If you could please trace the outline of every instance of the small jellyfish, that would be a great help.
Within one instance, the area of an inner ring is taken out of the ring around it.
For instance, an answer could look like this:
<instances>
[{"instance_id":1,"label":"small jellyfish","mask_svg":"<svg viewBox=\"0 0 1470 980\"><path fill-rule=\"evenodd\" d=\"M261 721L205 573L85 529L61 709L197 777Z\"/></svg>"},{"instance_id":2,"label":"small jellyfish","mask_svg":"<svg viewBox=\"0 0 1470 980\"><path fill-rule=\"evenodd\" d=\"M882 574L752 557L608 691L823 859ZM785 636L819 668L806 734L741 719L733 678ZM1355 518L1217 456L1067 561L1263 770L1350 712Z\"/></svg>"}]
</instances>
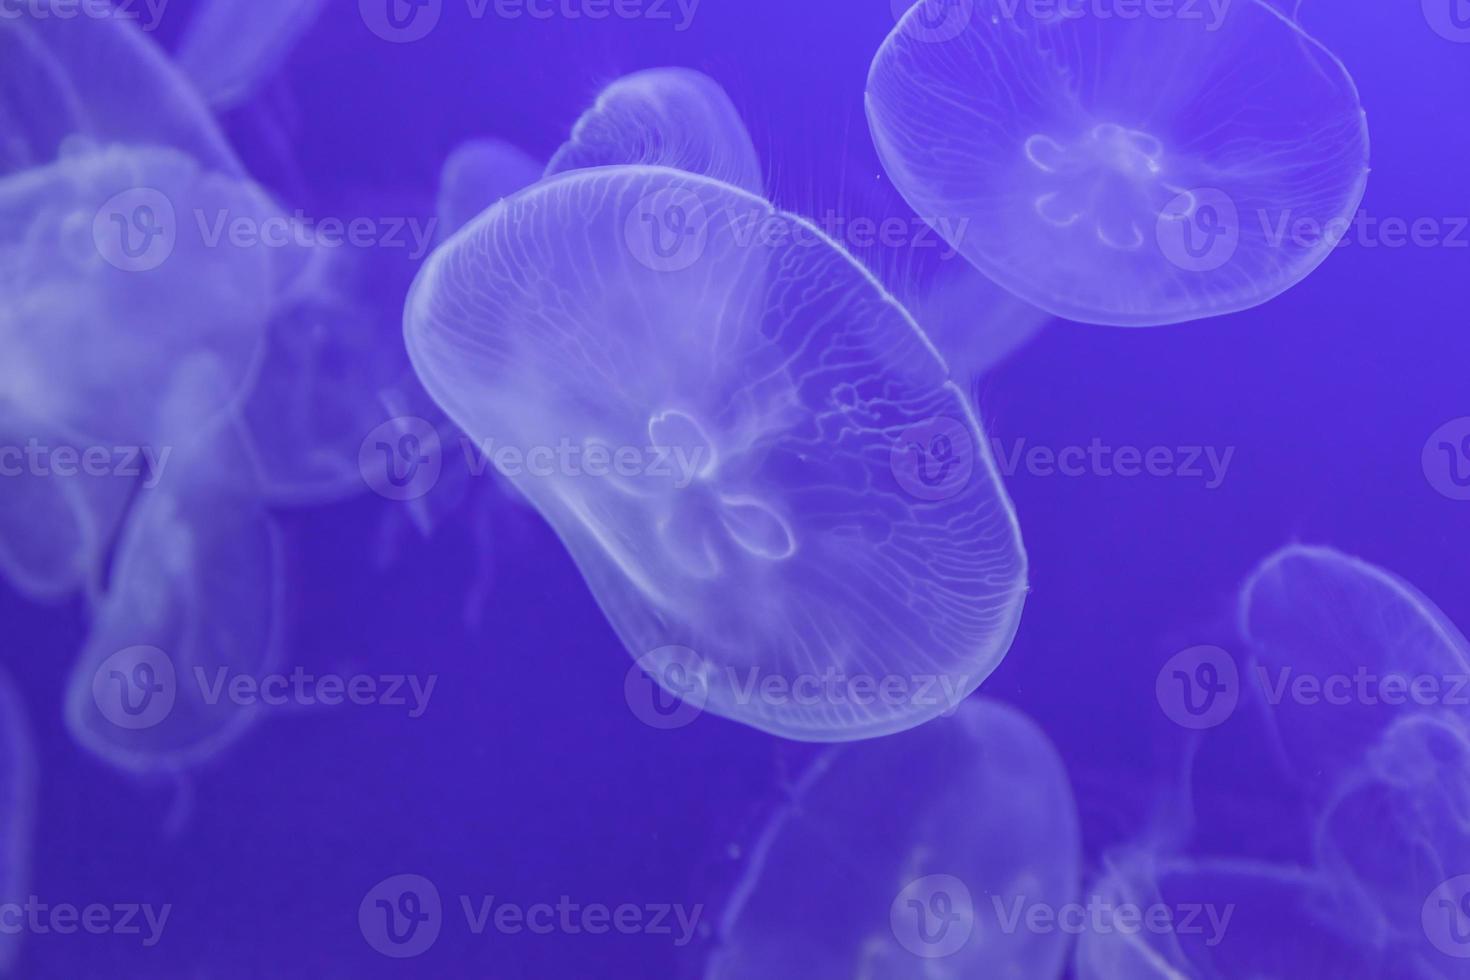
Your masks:
<instances>
[{"instance_id":1,"label":"small jellyfish","mask_svg":"<svg viewBox=\"0 0 1470 980\"><path fill-rule=\"evenodd\" d=\"M609 85L576 124L569 140L557 152L546 169L546 177L581 168L620 165L656 165L701 174L759 195L764 194L761 168L751 137L725 91L705 74L682 68L658 68L627 75Z\"/></svg>"},{"instance_id":2,"label":"small jellyfish","mask_svg":"<svg viewBox=\"0 0 1470 980\"><path fill-rule=\"evenodd\" d=\"M1251 575L1241 589L1238 614L1241 631L1253 656L1244 673L1252 687L1267 700L1273 733L1284 762L1304 781L1326 788L1355 767L1397 715L1416 709L1412 685L1429 682L1445 694L1453 677L1470 675L1470 645L1434 603L1405 581L1373 565L1328 548L1289 546L1268 557ZM1304 679L1311 686L1305 696L1296 693ZM1402 683L1402 694L1392 693Z\"/></svg>"},{"instance_id":3,"label":"small jellyfish","mask_svg":"<svg viewBox=\"0 0 1470 980\"><path fill-rule=\"evenodd\" d=\"M873 278L816 228L731 185L660 167L604 167L552 178L494 206L429 258L405 304L405 336L410 358L427 391L477 444L502 447L494 463L557 530L628 651L672 694L694 698L715 713L795 740L840 741L886 734L922 723L974 690L1001 660L1014 638L1025 590L1025 559L1016 522L973 410L918 327ZM857 683L885 685L883 696L850 696Z\"/></svg>"},{"instance_id":4,"label":"small jellyfish","mask_svg":"<svg viewBox=\"0 0 1470 980\"><path fill-rule=\"evenodd\" d=\"M175 61L207 102L218 109L228 109L245 101L279 68L302 35L314 24L325 4L325 0L273 0L269 2L230 0L207 0L194 15L178 47Z\"/></svg>"},{"instance_id":5,"label":"small jellyfish","mask_svg":"<svg viewBox=\"0 0 1470 980\"><path fill-rule=\"evenodd\" d=\"M883 167L905 198L983 273L1029 303L1072 320L1123 326L1169 324L1238 311L1266 302L1304 278L1329 256L1363 197L1368 171L1368 132L1355 85L1338 58L1261 0L1249 0L1156 16L1129 0L1039 5L998 0L922 0L905 15L872 62L865 102Z\"/></svg>"},{"instance_id":6,"label":"small jellyfish","mask_svg":"<svg viewBox=\"0 0 1470 980\"><path fill-rule=\"evenodd\" d=\"M0 668L0 906L25 904L29 893L32 835L37 787L36 758L25 707L10 677ZM18 952L21 934L17 929L8 928L0 931L0 975L9 975Z\"/></svg>"},{"instance_id":7,"label":"small jellyfish","mask_svg":"<svg viewBox=\"0 0 1470 980\"><path fill-rule=\"evenodd\" d=\"M193 158L206 169L243 177L241 165L198 94L157 45L122 11L106 11L107 16L77 16L77 5L67 0L31 0L24 9L0 17L0 175L52 162L68 139L79 136L98 144L120 142L172 147Z\"/></svg>"},{"instance_id":8,"label":"small jellyfish","mask_svg":"<svg viewBox=\"0 0 1470 980\"><path fill-rule=\"evenodd\" d=\"M1074 971L1077 980L1143 980L1154 976L1166 980L1296 980L1335 977L1407 978L1417 975L1405 969L1388 946L1372 938L1358 908L1344 902L1334 880L1312 869L1241 859L1198 858L1155 853L1145 848L1110 858L1104 873L1086 892L1083 914L1079 916Z\"/></svg>"},{"instance_id":9,"label":"small jellyfish","mask_svg":"<svg viewBox=\"0 0 1470 980\"><path fill-rule=\"evenodd\" d=\"M1061 930L1035 931L1022 925L1035 908L1060 908L1076 901L1080 887L1081 845L1077 812L1064 766L1046 735L1024 715L996 702L977 697L961 705L954 715L892 738L832 748L755 842L745 878L722 917L705 980L743 980L754 977L800 977L812 980L909 980L916 977L1003 980L1043 980L1062 976L1072 938Z\"/></svg>"},{"instance_id":10,"label":"small jellyfish","mask_svg":"<svg viewBox=\"0 0 1470 980\"><path fill-rule=\"evenodd\" d=\"M450 156L442 169L437 206L439 240L447 239L476 216L503 198L535 183L541 178L544 167L523 151L504 141L493 139L479 139L462 144Z\"/></svg>"},{"instance_id":11,"label":"small jellyfish","mask_svg":"<svg viewBox=\"0 0 1470 980\"><path fill-rule=\"evenodd\" d=\"M69 730L81 745L123 770L138 773L177 773L214 757L247 729L262 709L259 701L234 697L232 683L242 676L258 679L278 665L282 608L281 545L278 532L262 503L239 420L218 410L213 392L225 376L215 359L195 355L179 365L165 405L173 451L158 486L140 493L120 538L116 560L67 690L66 715Z\"/></svg>"},{"instance_id":12,"label":"small jellyfish","mask_svg":"<svg viewBox=\"0 0 1470 980\"><path fill-rule=\"evenodd\" d=\"M1452 713L1422 710L1397 717L1357 771L1344 780L1325 809L1316 832L1317 862L1376 912L1392 937L1435 958L1425 941L1425 921L1446 923L1445 936L1456 936L1459 955L1470 953L1470 921L1464 911L1470 904L1456 905L1452 896L1435 895L1440 886L1470 873L1470 731L1463 719Z\"/></svg>"}]
</instances>

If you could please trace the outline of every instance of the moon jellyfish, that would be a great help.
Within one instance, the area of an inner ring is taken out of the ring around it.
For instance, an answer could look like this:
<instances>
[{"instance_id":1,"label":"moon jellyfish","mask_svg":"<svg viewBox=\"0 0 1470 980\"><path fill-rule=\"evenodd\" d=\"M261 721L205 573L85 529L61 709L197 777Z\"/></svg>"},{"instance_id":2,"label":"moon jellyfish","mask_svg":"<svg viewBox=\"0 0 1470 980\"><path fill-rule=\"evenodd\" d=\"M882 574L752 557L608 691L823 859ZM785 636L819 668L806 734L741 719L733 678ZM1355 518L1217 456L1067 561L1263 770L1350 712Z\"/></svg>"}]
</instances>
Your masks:
<instances>
[{"instance_id":1,"label":"moon jellyfish","mask_svg":"<svg viewBox=\"0 0 1470 980\"><path fill-rule=\"evenodd\" d=\"M63 0L31 0L24 13L0 17L0 175L55 160L64 141L80 135L98 144L120 142L172 147L190 156L207 169L242 176L240 164L196 92L136 23L119 13L109 16L76 16L76 6Z\"/></svg>"},{"instance_id":2,"label":"moon jellyfish","mask_svg":"<svg viewBox=\"0 0 1470 980\"><path fill-rule=\"evenodd\" d=\"M67 726L80 744L121 769L136 772L177 772L212 758L246 730L261 709L257 702L241 702L231 695L230 683L243 674L255 678L272 671L279 657L282 592L280 536L262 504L238 420L217 410L212 390L222 382L220 366L208 357L192 357L180 366L166 405L174 450L158 486L141 492L120 538L115 566L67 690Z\"/></svg>"},{"instance_id":3,"label":"moon jellyfish","mask_svg":"<svg viewBox=\"0 0 1470 980\"><path fill-rule=\"evenodd\" d=\"M80 145L56 162L0 180L0 334L7 355L0 371L0 405L10 404L54 428L100 440L146 441L156 429L158 404L179 358L192 351L211 351L232 370L216 396L222 403L240 396L252 376L260 353L276 269L271 249L236 247L212 238L208 225L222 221L263 219L274 207L251 183L202 170L195 161L172 149Z\"/></svg>"},{"instance_id":4,"label":"moon jellyfish","mask_svg":"<svg viewBox=\"0 0 1470 980\"><path fill-rule=\"evenodd\" d=\"M1040 980L1062 976L1071 939L1060 930L1045 932L1024 927L1031 908L1060 908L1076 901L1080 883L1080 838L1075 804L1063 765L1045 734L1020 712L981 698L960 705L955 715L892 738L831 749L765 831L752 852L748 875L721 921L720 942L705 973L706 980L742 980L753 977L801 977L816 980L909 980L914 977L1007 980Z\"/></svg>"},{"instance_id":5,"label":"moon jellyfish","mask_svg":"<svg viewBox=\"0 0 1470 980\"><path fill-rule=\"evenodd\" d=\"M0 905L20 905L26 902L29 888L31 839L36 795L36 759L25 707L9 676L0 669ZM8 975L13 966L20 942L20 931L7 929L0 933L0 974Z\"/></svg>"},{"instance_id":6,"label":"moon jellyfish","mask_svg":"<svg viewBox=\"0 0 1470 980\"><path fill-rule=\"evenodd\" d=\"M1144 850L1110 862L1105 874L1088 892L1082 914L1075 916L1077 940L1074 969L1077 980L1140 980L1151 977L1198 980L1296 980L1332 977L1406 978L1414 976L1385 945L1370 940L1354 907L1344 902L1332 879L1309 869L1237 859L1203 859L1157 854Z\"/></svg>"},{"instance_id":7,"label":"moon jellyfish","mask_svg":"<svg viewBox=\"0 0 1470 980\"><path fill-rule=\"evenodd\" d=\"M1325 810L1317 834L1318 861L1373 908L1389 937L1448 965L1423 942L1427 933L1452 939L1456 956L1470 954L1470 931L1463 911L1470 903L1457 901L1470 891L1470 880L1455 881L1470 872L1470 733L1464 720L1453 713L1421 711L1397 718L1355 772L1344 781ZM1459 885L1459 894L1438 894L1445 882Z\"/></svg>"},{"instance_id":8,"label":"moon jellyfish","mask_svg":"<svg viewBox=\"0 0 1470 980\"><path fill-rule=\"evenodd\" d=\"M230 0L210 0L202 5L191 21L176 54L177 63L209 104L226 109L247 100L264 80L276 72L301 36L314 24L326 0L274 0L270 2Z\"/></svg>"},{"instance_id":9,"label":"moon jellyfish","mask_svg":"<svg viewBox=\"0 0 1470 980\"><path fill-rule=\"evenodd\" d=\"M467 142L456 149L447 160L441 174L437 211L440 239L446 239L494 203L538 181L542 175L543 167L523 151L501 140L485 139Z\"/></svg>"},{"instance_id":10,"label":"moon jellyfish","mask_svg":"<svg viewBox=\"0 0 1470 980\"><path fill-rule=\"evenodd\" d=\"M580 168L616 165L657 165L704 175L758 195L764 194L761 168L751 137L729 97L717 83L699 72L680 68L661 68L634 73L614 81L599 96L594 105L577 121L569 141L557 152L546 169L547 177Z\"/></svg>"},{"instance_id":11,"label":"moon jellyfish","mask_svg":"<svg viewBox=\"0 0 1470 980\"><path fill-rule=\"evenodd\" d=\"M1354 83L1335 55L1260 0L1214 5L1163 17L1142 12L1129 0L1033 5L1002 0L923 0L905 15L872 62L866 109L885 171L921 217L935 224L979 270L1019 297L1058 316L1093 323L1133 326L1175 323L1242 310L1266 302L1304 278L1328 256L1361 202L1368 172L1368 132Z\"/></svg>"},{"instance_id":12,"label":"moon jellyfish","mask_svg":"<svg viewBox=\"0 0 1470 980\"><path fill-rule=\"evenodd\" d=\"M1243 586L1239 604L1240 628L1254 656L1247 674L1268 701L1275 738L1286 762L1304 781L1330 783L1354 767L1395 718L1421 704L1426 684L1446 696L1455 677L1470 676L1470 645L1437 607L1408 583L1375 566L1328 548L1292 546L1275 553L1258 567Z\"/></svg>"},{"instance_id":13,"label":"moon jellyfish","mask_svg":"<svg viewBox=\"0 0 1470 980\"><path fill-rule=\"evenodd\" d=\"M410 357L428 392L472 439L517 453L492 460L561 536L624 645L665 690L726 717L796 740L839 741L888 734L928 720L972 691L999 663L1014 636L1025 591L1025 560L1016 523L973 411L923 334L877 282L815 227L729 185L662 167L611 167L583 170L546 181L493 207L430 257L407 299L404 328Z\"/></svg>"}]
</instances>

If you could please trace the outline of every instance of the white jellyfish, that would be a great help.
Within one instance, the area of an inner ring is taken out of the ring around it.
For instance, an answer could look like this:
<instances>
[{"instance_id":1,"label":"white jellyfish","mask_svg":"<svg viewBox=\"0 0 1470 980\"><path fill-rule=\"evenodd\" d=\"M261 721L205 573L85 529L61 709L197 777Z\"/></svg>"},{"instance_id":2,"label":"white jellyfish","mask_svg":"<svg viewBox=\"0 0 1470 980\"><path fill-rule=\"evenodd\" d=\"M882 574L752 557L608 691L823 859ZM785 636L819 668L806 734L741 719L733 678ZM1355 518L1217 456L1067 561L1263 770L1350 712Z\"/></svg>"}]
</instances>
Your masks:
<instances>
[{"instance_id":1,"label":"white jellyfish","mask_svg":"<svg viewBox=\"0 0 1470 980\"><path fill-rule=\"evenodd\" d=\"M242 676L259 679L279 662L282 603L281 548L278 531L262 504L248 447L236 417L215 407L213 389L221 383L222 370L214 359L197 354L180 364L166 404L171 452L157 486L141 491L120 538L109 585L99 601L85 646L72 673L66 704L67 726L80 744L120 768L137 773L176 773L212 758L245 731L262 709L260 701L235 697L233 684Z\"/></svg>"},{"instance_id":2,"label":"white jellyfish","mask_svg":"<svg viewBox=\"0 0 1470 980\"><path fill-rule=\"evenodd\" d=\"M720 922L705 980L741 980L752 977L801 977L813 980L906 980L913 977L1009 980L1043 980L1062 976L1071 937L1059 930L1044 933L1016 925L1035 908L1059 908L1075 901L1080 885L1080 840L1076 808L1063 766L1047 736L1023 714L988 699L972 699L947 718L888 739L836 747L805 777L750 850L748 868Z\"/></svg>"},{"instance_id":3,"label":"white jellyfish","mask_svg":"<svg viewBox=\"0 0 1470 980\"><path fill-rule=\"evenodd\" d=\"M657 165L701 174L759 195L763 193L762 170L751 137L725 91L705 74L682 68L658 68L627 75L609 85L576 124L569 140L556 153L546 170L547 177L580 168L615 165Z\"/></svg>"},{"instance_id":4,"label":"white jellyfish","mask_svg":"<svg viewBox=\"0 0 1470 980\"><path fill-rule=\"evenodd\" d=\"M688 173L655 167L604 167L549 179L487 211L429 258L405 304L405 335L410 357L428 392L475 441L513 452L493 460L559 533L626 647L664 686L721 714L776 734L807 740L844 740L901 731L940 713L939 686L953 703L977 687L1003 657L1016 630L1025 589L1025 560L1015 519L972 410L923 334L875 280L814 227L736 188ZM856 682L886 684L881 696L849 696Z\"/></svg>"},{"instance_id":5,"label":"white jellyfish","mask_svg":"<svg viewBox=\"0 0 1470 980\"><path fill-rule=\"evenodd\" d=\"M948 270L909 305L915 320L943 354L955 378L982 375L996 368L1036 337L1053 318L1048 314L1006 292L971 267Z\"/></svg>"},{"instance_id":6,"label":"white jellyfish","mask_svg":"<svg viewBox=\"0 0 1470 980\"><path fill-rule=\"evenodd\" d=\"M32 839L37 782L36 759L26 709L9 675L0 669L0 905L23 904L29 895ZM20 945L20 931L8 928L0 932L0 975L10 975Z\"/></svg>"},{"instance_id":7,"label":"white jellyfish","mask_svg":"<svg viewBox=\"0 0 1470 980\"><path fill-rule=\"evenodd\" d=\"M1304 278L1331 253L1362 200L1368 172L1368 133L1354 82L1336 57L1262 0L1174 9L1162 17L1128 0L1041 4L987 0L921 0L902 19L873 60L866 93L870 125L886 172L921 217L935 224L978 269L1024 300L1061 317L1126 327L1173 323L1242 310L1269 300Z\"/></svg>"},{"instance_id":8,"label":"white jellyfish","mask_svg":"<svg viewBox=\"0 0 1470 980\"><path fill-rule=\"evenodd\" d=\"M48 163L58 156L63 143L79 135L99 145L112 142L174 147L208 170L241 176L240 164L200 97L152 40L121 10L105 10L106 16L77 16L76 4L63 0L33 0L22 10L0 17L0 175Z\"/></svg>"},{"instance_id":9,"label":"white jellyfish","mask_svg":"<svg viewBox=\"0 0 1470 980\"><path fill-rule=\"evenodd\" d=\"M1355 767L1395 718L1417 709L1417 685L1430 683L1447 696L1453 677L1470 676L1470 644L1436 606L1409 583L1378 567L1329 548L1289 546L1268 557L1251 575L1240 592L1238 620L1253 657L1246 674L1255 689L1270 703L1268 715L1282 759L1301 780L1326 790ZM1320 693L1305 697L1293 695L1303 677Z\"/></svg>"},{"instance_id":10,"label":"white jellyfish","mask_svg":"<svg viewBox=\"0 0 1470 980\"><path fill-rule=\"evenodd\" d=\"M277 71L301 36L314 24L325 5L325 0L272 0L268 2L232 0L211 0L199 6L179 44L175 60L210 106L229 108L247 100L264 81Z\"/></svg>"}]
</instances>

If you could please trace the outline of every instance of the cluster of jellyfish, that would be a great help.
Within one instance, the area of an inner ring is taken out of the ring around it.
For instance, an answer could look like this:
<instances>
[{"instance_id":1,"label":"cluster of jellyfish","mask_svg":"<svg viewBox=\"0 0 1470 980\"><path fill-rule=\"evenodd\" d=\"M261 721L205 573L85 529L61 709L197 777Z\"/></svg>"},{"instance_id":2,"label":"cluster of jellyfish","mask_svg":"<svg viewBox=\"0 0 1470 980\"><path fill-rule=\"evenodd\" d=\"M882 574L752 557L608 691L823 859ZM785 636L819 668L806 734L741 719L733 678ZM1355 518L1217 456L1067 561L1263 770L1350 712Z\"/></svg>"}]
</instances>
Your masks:
<instances>
[{"instance_id":1,"label":"cluster of jellyfish","mask_svg":"<svg viewBox=\"0 0 1470 980\"><path fill-rule=\"evenodd\" d=\"M1366 119L1344 66L1286 16L1259 0L1229 4L1219 22L1096 16L1058 4L1045 15L999 0L920 0L873 58L865 102L885 172L918 214L941 217L970 273L911 309L834 239L768 200L754 143L726 93L697 71L655 68L611 83L545 164L494 138L464 144L444 165L437 204L442 241L418 273L401 314L408 377L365 369L372 311L353 298L341 257L315 249L211 249L179 229L162 264L141 269L134 240L165 233L157 209L277 216L286 208L247 174L211 114L249 98L323 4L204 5L172 61L126 19L1 19L0 322L8 358L0 377L0 425L14 441L173 447L149 488L113 479L19 479L0 510L0 573L35 600L85 594L92 621L67 697L67 724L81 745L126 771L177 774L219 753L256 720L251 708L206 702L180 683L164 722L132 725L168 671L268 671L282 658L282 544L273 511L360 493L359 443L383 417L413 413L472 438L526 446L663 447L694 463L684 480L648 473L603 480L506 474L506 495L535 509L560 537L623 645L657 683L715 714L783 738L827 744L747 850L746 870L715 926L705 976L1114 978L1452 975L1430 934L1470 938L1470 905L1453 883L1466 870L1468 718L1432 708L1320 716L1280 704L1262 712L1276 757L1313 789L1298 803L1313 846L1301 861L1195 852L1188 779L1156 828L1087 869L1076 802L1058 752L1029 718L975 691L1009 651L1028 586L1021 530L964 384L1052 317L1117 326L1173 324L1263 304L1309 275L1331 248L1269 241L1255 214L1287 211L1328 224L1357 210L1368 177ZM1466 642L1428 600L1388 574L1332 552L1293 548L1269 559L1242 590L1240 623L1256 664L1328 667L1345 646L1384 672L1470 671ZM0 899L23 891L35 764L15 694L0 681ZM1206 903L1235 910L1222 934L1025 928L1030 909L1085 905L1088 894L1119 902ZM791 683L818 675L942 678L949 700L799 703L743 696L748 670ZM905 795L880 821L850 805L876 787L902 785ZM414 519L427 528L443 517L421 502ZM14 951L0 936L0 972Z\"/></svg>"}]
</instances>

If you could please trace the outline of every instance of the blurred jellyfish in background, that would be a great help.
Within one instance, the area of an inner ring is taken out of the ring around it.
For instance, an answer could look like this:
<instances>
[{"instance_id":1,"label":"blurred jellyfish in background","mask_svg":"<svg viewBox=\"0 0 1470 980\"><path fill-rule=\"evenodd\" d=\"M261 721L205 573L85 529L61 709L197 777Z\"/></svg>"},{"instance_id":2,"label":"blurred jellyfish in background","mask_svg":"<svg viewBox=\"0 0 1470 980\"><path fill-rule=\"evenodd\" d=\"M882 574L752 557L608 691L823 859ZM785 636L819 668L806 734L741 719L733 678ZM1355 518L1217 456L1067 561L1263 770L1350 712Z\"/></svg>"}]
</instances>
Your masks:
<instances>
[{"instance_id":1,"label":"blurred jellyfish in background","mask_svg":"<svg viewBox=\"0 0 1470 980\"><path fill-rule=\"evenodd\" d=\"M8 674L0 668L0 905L23 904L29 895L32 834L37 786L36 759L26 709ZM0 975L10 976L22 937L19 932L7 929L0 932Z\"/></svg>"},{"instance_id":2,"label":"blurred jellyfish in background","mask_svg":"<svg viewBox=\"0 0 1470 980\"><path fill-rule=\"evenodd\" d=\"M1470 644L1437 607L1410 584L1384 570L1329 548L1290 546L1268 557L1243 584L1239 605L1239 627L1253 658L1247 672L1254 687L1271 701L1268 717L1283 762L1298 781L1320 793L1356 767L1396 718L1421 709L1407 689L1414 678L1438 679L1438 690L1447 690L1450 677L1470 675ZM1309 701L1290 696L1291 686L1299 679L1348 678ZM1386 678L1404 679L1403 697L1381 696Z\"/></svg>"},{"instance_id":3,"label":"blurred jellyfish in background","mask_svg":"<svg viewBox=\"0 0 1470 980\"><path fill-rule=\"evenodd\" d=\"M624 164L656 165L700 174L758 195L764 194L761 168L751 137L726 92L707 75L684 68L657 68L621 77L601 92L593 106L577 122L569 140L557 152L546 169L547 177L577 169Z\"/></svg>"},{"instance_id":4,"label":"blurred jellyfish in background","mask_svg":"<svg viewBox=\"0 0 1470 980\"><path fill-rule=\"evenodd\" d=\"M1015 295L1060 317L1133 327L1173 323L1242 310L1265 302L1301 280L1329 255L1361 202L1369 169L1366 119L1350 74L1330 52L1260 0L1199 7L1195 16L1140 16L1128 0L1045 6L990 0L923 0L907 13L879 50L870 70L866 102L873 135L886 172L921 217L935 225L978 269ZM1282 224L1308 222L1316 233L1299 235Z\"/></svg>"},{"instance_id":5,"label":"blurred jellyfish in background","mask_svg":"<svg viewBox=\"0 0 1470 980\"><path fill-rule=\"evenodd\" d=\"M774 733L805 740L846 740L898 731L934 717L942 706L904 697L878 703L765 697L745 686L750 678L789 685L807 678L927 678L948 684L951 704L974 689L1004 656L1016 629L1025 588L1025 561L1015 520L973 413L917 327L870 276L813 227L729 185L658 167L612 167L553 178L498 204L430 258L407 300L404 329L410 356L429 393L472 438L516 447L527 463L506 474L560 534L627 648L662 682L671 668L689 682L671 693L700 697L712 711Z\"/></svg>"},{"instance_id":6,"label":"blurred jellyfish in background","mask_svg":"<svg viewBox=\"0 0 1470 980\"><path fill-rule=\"evenodd\" d=\"M495 139L477 139L461 145L450 156L442 169L437 206L440 240L446 239L499 200L535 183L541 178L544 167L528 154L508 143Z\"/></svg>"},{"instance_id":7,"label":"blurred jellyfish in background","mask_svg":"<svg viewBox=\"0 0 1470 980\"><path fill-rule=\"evenodd\" d=\"M301 36L311 27L325 6L325 0L250 0L205 0L194 14L176 52L175 61L207 103L218 109L228 109L249 99L266 79L277 71Z\"/></svg>"},{"instance_id":8,"label":"blurred jellyfish in background","mask_svg":"<svg viewBox=\"0 0 1470 980\"><path fill-rule=\"evenodd\" d=\"M1070 951L1070 934L1029 930L1014 921L1035 906L1058 908L1076 900L1080 884L1081 844L1075 803L1062 762L1045 734L1024 715L995 701L975 697L947 717L891 738L830 749L806 775L751 848L747 872L721 917L705 980L798 976L815 980L907 980L914 977L1009 980L1060 978Z\"/></svg>"},{"instance_id":9,"label":"blurred jellyfish in background","mask_svg":"<svg viewBox=\"0 0 1470 980\"><path fill-rule=\"evenodd\" d=\"M246 729L261 709L257 702L241 702L228 694L231 680L268 674L279 662L283 587L279 533L263 506L247 444L235 417L217 412L210 402L222 372L217 360L198 354L180 365L166 405L174 428L165 444L174 448L155 487L141 489L120 540L110 583L97 605L87 641L72 674L66 700L67 725L80 744L120 768L137 773L177 773L212 757Z\"/></svg>"}]
</instances>

